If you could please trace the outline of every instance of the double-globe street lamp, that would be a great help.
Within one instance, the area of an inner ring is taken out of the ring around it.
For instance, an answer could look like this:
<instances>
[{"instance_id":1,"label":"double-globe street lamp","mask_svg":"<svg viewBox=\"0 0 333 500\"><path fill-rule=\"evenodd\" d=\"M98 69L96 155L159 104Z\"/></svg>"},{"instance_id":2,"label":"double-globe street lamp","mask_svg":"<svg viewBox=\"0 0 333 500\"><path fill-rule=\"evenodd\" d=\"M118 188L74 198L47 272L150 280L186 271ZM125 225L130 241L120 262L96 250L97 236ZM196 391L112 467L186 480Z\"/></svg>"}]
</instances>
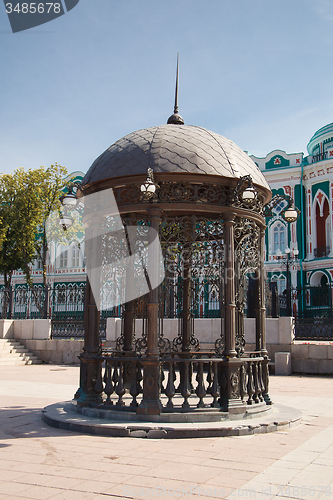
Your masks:
<instances>
[{"instance_id":1,"label":"double-globe street lamp","mask_svg":"<svg viewBox=\"0 0 333 500\"><path fill-rule=\"evenodd\" d=\"M282 202L287 202L287 204L281 211L281 215L284 220L290 224L291 223L296 222L300 214L300 210L295 206L294 201L289 195L276 194L265 207L264 214L266 217L270 217L274 216L273 210ZM298 249L294 249L292 253L288 246L285 250L286 258L283 259L283 254L280 248L277 250L276 255L279 261L286 265L286 277L287 281L286 294L286 316L291 316L292 314L291 294L290 275L289 269L291 264L297 262L299 253Z\"/></svg>"},{"instance_id":2,"label":"double-globe street lamp","mask_svg":"<svg viewBox=\"0 0 333 500\"><path fill-rule=\"evenodd\" d=\"M299 252L297 248L292 251L288 246L285 250L286 257L283 259L283 254L280 249L275 253L279 261L286 265L286 282L287 280L286 287L286 316L292 316L292 305L291 294L290 271L290 266L298 262L298 256Z\"/></svg>"},{"instance_id":3,"label":"double-globe street lamp","mask_svg":"<svg viewBox=\"0 0 333 500\"><path fill-rule=\"evenodd\" d=\"M67 186L68 191L66 194L62 195L60 199L61 203L65 210L61 214L59 220L59 224L63 229L65 231L72 226L73 220L67 213L67 209L75 209L77 202L77 191L81 186L81 182L73 182Z\"/></svg>"}]
</instances>

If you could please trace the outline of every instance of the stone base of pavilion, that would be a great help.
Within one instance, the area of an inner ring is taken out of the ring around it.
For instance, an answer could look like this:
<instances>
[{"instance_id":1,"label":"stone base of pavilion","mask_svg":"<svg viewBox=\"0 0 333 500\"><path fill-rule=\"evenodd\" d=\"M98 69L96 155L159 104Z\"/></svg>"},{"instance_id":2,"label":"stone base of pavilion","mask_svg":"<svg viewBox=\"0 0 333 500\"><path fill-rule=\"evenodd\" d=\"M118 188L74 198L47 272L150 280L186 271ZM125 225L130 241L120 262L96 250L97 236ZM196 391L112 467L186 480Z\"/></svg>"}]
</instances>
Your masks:
<instances>
[{"instance_id":1,"label":"stone base of pavilion","mask_svg":"<svg viewBox=\"0 0 333 500\"><path fill-rule=\"evenodd\" d=\"M297 409L275 404L267 409L267 405L255 409L250 408L241 417L235 415L235 419L231 419L229 414L212 408L205 411L196 408L191 412L172 412L148 417L150 421L144 420L145 415L139 415L133 412L103 409L88 407L79 408L75 400L68 402L55 404L48 406L43 410L42 417L46 423L56 428L90 434L119 437L162 438L188 438L211 437L241 436L267 433L277 431L285 431L298 425L302 420L301 412Z\"/></svg>"}]
</instances>

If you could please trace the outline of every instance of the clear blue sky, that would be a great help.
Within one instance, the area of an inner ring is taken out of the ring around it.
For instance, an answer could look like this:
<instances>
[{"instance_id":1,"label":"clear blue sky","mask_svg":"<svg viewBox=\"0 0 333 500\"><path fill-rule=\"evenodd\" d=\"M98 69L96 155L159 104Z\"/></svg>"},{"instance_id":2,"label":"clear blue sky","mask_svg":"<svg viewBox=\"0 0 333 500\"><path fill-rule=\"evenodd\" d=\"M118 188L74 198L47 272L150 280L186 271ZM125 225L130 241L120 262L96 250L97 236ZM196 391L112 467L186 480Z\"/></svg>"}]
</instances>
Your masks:
<instances>
[{"instance_id":1,"label":"clear blue sky","mask_svg":"<svg viewBox=\"0 0 333 500\"><path fill-rule=\"evenodd\" d=\"M318 128L333 121L333 0L80 0L79 4L67 14L45 25L15 34L11 32L4 5L0 4L0 172L10 172L20 166L31 168L58 162L70 171L87 170L94 159L119 138L135 130L165 123L173 110L176 55L180 51L180 76L179 107L186 124L198 125L228 137L251 154L262 156L279 147L289 153L305 151L307 142Z\"/></svg>"}]
</instances>

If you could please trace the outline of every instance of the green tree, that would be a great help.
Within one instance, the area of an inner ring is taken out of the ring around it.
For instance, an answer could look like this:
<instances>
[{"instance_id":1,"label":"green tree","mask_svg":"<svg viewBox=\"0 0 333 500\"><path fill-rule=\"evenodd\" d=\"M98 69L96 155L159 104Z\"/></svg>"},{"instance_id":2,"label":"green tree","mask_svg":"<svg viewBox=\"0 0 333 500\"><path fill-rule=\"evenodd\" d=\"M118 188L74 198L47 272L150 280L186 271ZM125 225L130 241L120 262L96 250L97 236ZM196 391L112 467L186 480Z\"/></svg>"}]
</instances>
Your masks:
<instances>
[{"instance_id":1,"label":"green tree","mask_svg":"<svg viewBox=\"0 0 333 500\"><path fill-rule=\"evenodd\" d=\"M54 218L53 230L49 233L53 240L68 244L72 241L79 240L78 233L83 228L78 215L73 217L74 223L71 229L65 232L61 229L58 223L58 215L61 209L60 197L65 193L67 184L64 179L68 171L57 163L47 168L32 169L26 172L22 168L15 170L13 174L0 174L0 271L4 276L5 287L9 288L13 271L20 269L24 272L27 283L35 295L35 302L41 313L44 306L38 303L32 276L32 265L37 258L41 260L44 290L47 284L47 259L48 243L46 231L47 220Z\"/></svg>"},{"instance_id":2,"label":"green tree","mask_svg":"<svg viewBox=\"0 0 333 500\"><path fill-rule=\"evenodd\" d=\"M83 228L79 214L76 210L72 210L67 214L71 216L73 222L72 226L64 231L63 227L59 224L59 216L63 209L61 203L61 198L68 190L68 186L72 181L66 181L67 169L56 163L47 168L41 167L33 171L35 187L35 192L38 199L39 209L40 210L38 227L36 229L35 247L36 253L35 259L37 258L41 261L44 290L46 290L47 282L47 257L50 243L53 242L68 245L74 241L79 244L85 234L81 232ZM27 283L33 291L33 282L31 270L31 261L27 258L24 268ZM44 303L44 314L46 311L46 303Z\"/></svg>"},{"instance_id":3,"label":"green tree","mask_svg":"<svg viewBox=\"0 0 333 500\"><path fill-rule=\"evenodd\" d=\"M40 258L42 265L42 272L44 288L47 284L47 258L48 244L46 234L46 222L53 211L60 212L61 203L60 198L66 185L64 179L67 174L67 169L56 163L47 168L43 166L33 171L33 181L35 185L35 192L38 199L39 211L39 218L38 227L36 227L35 240L36 258ZM31 288L33 284L29 259L27 259L24 270L27 282Z\"/></svg>"},{"instance_id":4,"label":"green tree","mask_svg":"<svg viewBox=\"0 0 333 500\"><path fill-rule=\"evenodd\" d=\"M38 200L34 192L34 186L31 171L25 173L24 169L18 169L12 174L1 174L0 179L0 271L3 274L5 287L9 288L11 281L13 270L24 269L26 262L32 262L36 257L35 244L36 228L40 219L40 211L38 205Z\"/></svg>"}]
</instances>

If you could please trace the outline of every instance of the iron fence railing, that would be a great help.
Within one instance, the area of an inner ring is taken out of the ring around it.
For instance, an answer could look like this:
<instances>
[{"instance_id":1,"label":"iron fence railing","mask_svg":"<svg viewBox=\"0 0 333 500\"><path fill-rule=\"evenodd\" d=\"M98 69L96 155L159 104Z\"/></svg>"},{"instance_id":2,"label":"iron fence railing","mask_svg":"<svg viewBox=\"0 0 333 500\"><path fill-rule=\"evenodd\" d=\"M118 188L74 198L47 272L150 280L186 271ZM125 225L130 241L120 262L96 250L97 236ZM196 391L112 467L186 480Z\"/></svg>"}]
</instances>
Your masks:
<instances>
[{"instance_id":1,"label":"iron fence railing","mask_svg":"<svg viewBox=\"0 0 333 500\"><path fill-rule=\"evenodd\" d=\"M26 285L22 284L7 290L0 288L0 319L37 319L46 317L52 319L52 338L84 338L84 308L85 282L80 283L57 283L45 291L42 285L37 285L34 289L30 289ZM291 289L292 311L297 320L296 338L300 340L305 339L317 340L327 339L332 340L333 318L332 304L333 292L333 286L329 285L322 286L307 286L302 289ZM109 290L104 288L101 295L100 336L104 339L106 330L106 321L108 317L122 317L122 306L113 307L109 306L115 302L110 299ZM218 316L220 312L216 306L215 297L208 297L211 301L208 306L200 309L200 302L194 312L195 317L207 317ZM287 297L284 293L278 300L277 315L285 316Z\"/></svg>"},{"instance_id":2,"label":"iron fence railing","mask_svg":"<svg viewBox=\"0 0 333 500\"><path fill-rule=\"evenodd\" d=\"M327 158L327 150L326 152L317 154L315 155L313 155L312 159L312 163L321 162L319 161L326 160Z\"/></svg>"},{"instance_id":3,"label":"iron fence railing","mask_svg":"<svg viewBox=\"0 0 333 500\"><path fill-rule=\"evenodd\" d=\"M35 319L50 318L52 322L52 337L69 338L83 338L84 334L84 306L85 282L79 283L68 283L56 284L45 291L43 285L37 285L32 289L23 284L7 289L3 287L0 290L0 319ZM120 307L113 308L109 307L109 299L107 290L102 290L101 303L101 309L100 332L101 337L105 337L106 325L106 317L120 317L121 314Z\"/></svg>"},{"instance_id":4,"label":"iron fence railing","mask_svg":"<svg viewBox=\"0 0 333 500\"><path fill-rule=\"evenodd\" d=\"M325 318L297 318L295 322L295 340L312 340L333 341L333 318Z\"/></svg>"},{"instance_id":5,"label":"iron fence railing","mask_svg":"<svg viewBox=\"0 0 333 500\"><path fill-rule=\"evenodd\" d=\"M324 246L326 247L319 247L314 249L314 254L315 258L321 258L326 257L328 256L330 252L330 247L328 246Z\"/></svg>"}]
</instances>

